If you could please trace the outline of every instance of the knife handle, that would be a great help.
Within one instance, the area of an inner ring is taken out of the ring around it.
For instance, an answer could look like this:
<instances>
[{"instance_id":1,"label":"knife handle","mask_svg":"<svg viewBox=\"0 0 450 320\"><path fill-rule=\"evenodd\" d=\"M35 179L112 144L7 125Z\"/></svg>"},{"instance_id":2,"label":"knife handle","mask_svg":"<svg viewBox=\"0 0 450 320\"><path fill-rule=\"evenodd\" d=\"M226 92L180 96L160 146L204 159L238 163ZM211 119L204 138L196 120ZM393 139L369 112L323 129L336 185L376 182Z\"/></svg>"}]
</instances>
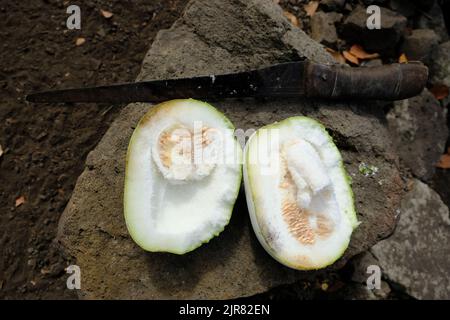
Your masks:
<instances>
[{"instance_id":1,"label":"knife handle","mask_svg":"<svg viewBox=\"0 0 450 320\"><path fill-rule=\"evenodd\" d=\"M409 98L420 94L425 87L428 77L428 68L420 62L411 62L404 64L393 64L376 67L361 67L353 68L335 65L326 65L310 63L307 68L306 96L316 98L348 98L365 99L388 100L399 100Z\"/></svg>"}]
</instances>

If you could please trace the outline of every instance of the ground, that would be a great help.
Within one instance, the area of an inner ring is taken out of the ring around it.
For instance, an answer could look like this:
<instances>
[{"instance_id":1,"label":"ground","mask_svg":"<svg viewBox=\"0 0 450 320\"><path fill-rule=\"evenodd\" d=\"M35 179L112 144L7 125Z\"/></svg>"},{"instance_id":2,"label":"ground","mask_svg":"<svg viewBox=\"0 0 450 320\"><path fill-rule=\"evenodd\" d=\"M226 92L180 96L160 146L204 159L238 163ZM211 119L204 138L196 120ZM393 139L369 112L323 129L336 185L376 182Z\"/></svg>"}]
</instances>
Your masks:
<instances>
[{"instance_id":1,"label":"ground","mask_svg":"<svg viewBox=\"0 0 450 320\"><path fill-rule=\"evenodd\" d=\"M82 24L81 30L66 30L67 2L56 0L30 1L19 1L5 0L0 5L0 34L2 50L0 54L0 144L4 152L0 159L0 209L0 299L23 298L41 298L54 299L75 298L74 294L65 288L63 268L67 265L66 258L62 256L54 242L58 220L70 196L78 176L82 171L87 154L97 143L121 108L90 104L73 106L61 105L30 105L24 101L24 93L62 86L72 87L134 80L139 71L142 59L157 32L163 28L168 28L180 14L187 0L175 0L134 1L132 6L129 2L99 0L83 2L81 6ZM107 19L101 15L100 9L113 11L113 17ZM75 46L76 38L84 37L86 41L82 46ZM16 199L24 196L25 202L16 208Z\"/></svg>"}]
</instances>

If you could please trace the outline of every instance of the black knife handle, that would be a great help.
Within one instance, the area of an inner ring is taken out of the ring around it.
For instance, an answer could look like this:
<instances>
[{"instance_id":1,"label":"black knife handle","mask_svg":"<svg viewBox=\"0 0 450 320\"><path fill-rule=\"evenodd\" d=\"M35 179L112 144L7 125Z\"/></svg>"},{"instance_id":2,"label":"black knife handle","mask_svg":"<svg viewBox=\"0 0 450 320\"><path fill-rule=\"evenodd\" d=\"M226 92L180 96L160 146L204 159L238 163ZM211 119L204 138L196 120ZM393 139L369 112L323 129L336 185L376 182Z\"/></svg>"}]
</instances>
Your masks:
<instances>
[{"instance_id":1,"label":"black knife handle","mask_svg":"<svg viewBox=\"0 0 450 320\"><path fill-rule=\"evenodd\" d=\"M403 64L393 64L376 67L361 67L353 68L335 65L326 65L310 63L307 68L306 94L308 97L321 98L337 98L335 99L345 98L391 100L399 100L409 98L420 94L425 87L428 77L428 68L420 62L411 62Z\"/></svg>"}]
</instances>

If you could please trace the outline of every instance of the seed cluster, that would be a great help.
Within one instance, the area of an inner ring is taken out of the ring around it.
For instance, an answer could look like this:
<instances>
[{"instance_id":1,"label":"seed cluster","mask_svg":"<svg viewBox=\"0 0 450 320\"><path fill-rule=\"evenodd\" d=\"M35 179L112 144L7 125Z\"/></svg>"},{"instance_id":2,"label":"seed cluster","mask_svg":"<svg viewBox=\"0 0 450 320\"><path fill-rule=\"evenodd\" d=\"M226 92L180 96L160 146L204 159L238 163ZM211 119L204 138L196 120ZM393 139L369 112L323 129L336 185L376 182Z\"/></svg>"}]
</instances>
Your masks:
<instances>
[{"instance_id":1,"label":"seed cluster","mask_svg":"<svg viewBox=\"0 0 450 320\"><path fill-rule=\"evenodd\" d=\"M283 217L288 226L290 233L301 243L305 245L313 245L318 238L326 238L330 236L334 228L334 223L323 214L312 213L305 208L299 207L296 198L298 189L287 167L286 161L282 157L281 162L283 175L279 185L283 195L282 212ZM311 220L315 214L316 221L315 226L312 225Z\"/></svg>"},{"instance_id":2,"label":"seed cluster","mask_svg":"<svg viewBox=\"0 0 450 320\"><path fill-rule=\"evenodd\" d=\"M191 163L194 163L194 150L198 150L200 151L212 143L211 136L214 129L206 127L203 127L201 131L197 133L184 127L180 127L167 130L161 133L158 141L159 147L159 156L164 167L170 168L172 164L172 158L174 147L180 157Z\"/></svg>"}]
</instances>

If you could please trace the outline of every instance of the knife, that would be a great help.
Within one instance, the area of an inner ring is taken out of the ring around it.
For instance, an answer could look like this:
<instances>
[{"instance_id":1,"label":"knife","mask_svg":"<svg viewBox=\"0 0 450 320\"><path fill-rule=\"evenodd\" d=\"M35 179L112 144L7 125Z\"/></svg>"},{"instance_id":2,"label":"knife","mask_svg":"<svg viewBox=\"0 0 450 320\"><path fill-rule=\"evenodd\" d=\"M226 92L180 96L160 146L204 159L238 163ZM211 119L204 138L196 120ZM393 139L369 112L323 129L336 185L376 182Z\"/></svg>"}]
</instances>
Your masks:
<instances>
[{"instance_id":1,"label":"knife","mask_svg":"<svg viewBox=\"0 0 450 320\"><path fill-rule=\"evenodd\" d=\"M87 102L110 103L157 102L179 98L211 99L257 97L273 98L282 97L299 97L337 99L347 98L354 99L396 100L405 99L419 94L425 87L428 77L428 68L419 62L412 62L404 64L394 64L375 67L358 67L354 68L338 65L329 65L319 64L304 60L273 65L265 68L243 72L187 78L138 82L106 86L50 91L30 94L26 98L29 102L40 103L72 103Z\"/></svg>"}]
</instances>

